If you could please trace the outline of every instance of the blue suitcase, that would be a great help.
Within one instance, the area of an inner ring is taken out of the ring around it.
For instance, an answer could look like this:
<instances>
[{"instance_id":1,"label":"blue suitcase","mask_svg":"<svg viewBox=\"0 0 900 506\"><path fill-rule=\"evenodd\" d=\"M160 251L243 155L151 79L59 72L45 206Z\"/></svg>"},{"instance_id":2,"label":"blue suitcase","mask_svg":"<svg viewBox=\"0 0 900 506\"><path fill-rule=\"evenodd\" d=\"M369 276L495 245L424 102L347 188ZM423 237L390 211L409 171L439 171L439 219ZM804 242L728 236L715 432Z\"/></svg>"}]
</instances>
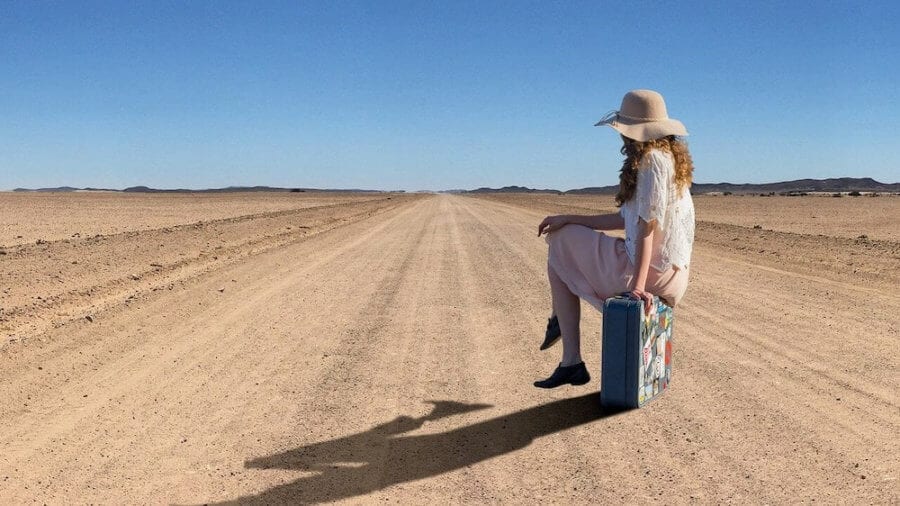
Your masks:
<instances>
[{"instance_id":1,"label":"blue suitcase","mask_svg":"<svg viewBox=\"0 0 900 506\"><path fill-rule=\"evenodd\" d=\"M638 408L665 392L669 386L672 376L672 333L674 313L672 309L656 296L649 316L645 315L642 301L623 296L608 298L604 305L602 331L601 384L601 406L616 408Z\"/></svg>"}]
</instances>

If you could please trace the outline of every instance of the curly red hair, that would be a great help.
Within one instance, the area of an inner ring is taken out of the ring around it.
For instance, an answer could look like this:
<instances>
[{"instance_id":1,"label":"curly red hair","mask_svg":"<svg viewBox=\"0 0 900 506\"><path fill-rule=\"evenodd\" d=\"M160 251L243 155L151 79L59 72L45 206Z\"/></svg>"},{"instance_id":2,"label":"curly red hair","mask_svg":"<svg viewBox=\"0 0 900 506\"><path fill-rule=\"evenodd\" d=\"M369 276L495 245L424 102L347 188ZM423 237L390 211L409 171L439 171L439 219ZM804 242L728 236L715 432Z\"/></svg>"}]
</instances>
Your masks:
<instances>
[{"instance_id":1,"label":"curly red hair","mask_svg":"<svg viewBox=\"0 0 900 506\"><path fill-rule=\"evenodd\" d=\"M674 182L679 193L690 187L692 182L693 164L687 145L676 136L669 136L644 142L637 141L623 136L623 145L620 151L625 157L620 173L620 186L615 198L616 205L621 206L633 197L636 189L638 168L645 155L652 149L658 149L672 154L675 162Z\"/></svg>"}]
</instances>

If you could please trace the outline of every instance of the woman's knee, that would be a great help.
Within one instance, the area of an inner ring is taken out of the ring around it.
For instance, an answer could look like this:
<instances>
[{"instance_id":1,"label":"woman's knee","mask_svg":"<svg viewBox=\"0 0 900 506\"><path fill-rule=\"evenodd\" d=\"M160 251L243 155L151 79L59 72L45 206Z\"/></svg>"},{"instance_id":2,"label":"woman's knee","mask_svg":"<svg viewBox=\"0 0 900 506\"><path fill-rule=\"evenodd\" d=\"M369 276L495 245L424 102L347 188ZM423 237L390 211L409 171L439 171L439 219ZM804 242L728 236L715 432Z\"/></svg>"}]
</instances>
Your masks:
<instances>
[{"instance_id":1,"label":"woman's knee","mask_svg":"<svg viewBox=\"0 0 900 506\"><path fill-rule=\"evenodd\" d=\"M561 282L561 279L555 269L552 263L548 261L547 266L547 272L548 278L551 283L556 282Z\"/></svg>"},{"instance_id":2,"label":"woman's knee","mask_svg":"<svg viewBox=\"0 0 900 506\"><path fill-rule=\"evenodd\" d=\"M551 232L547 237L548 242L551 246L555 243L565 243L570 241L572 237L578 234L582 229L586 228L581 225L571 224L567 224Z\"/></svg>"}]
</instances>

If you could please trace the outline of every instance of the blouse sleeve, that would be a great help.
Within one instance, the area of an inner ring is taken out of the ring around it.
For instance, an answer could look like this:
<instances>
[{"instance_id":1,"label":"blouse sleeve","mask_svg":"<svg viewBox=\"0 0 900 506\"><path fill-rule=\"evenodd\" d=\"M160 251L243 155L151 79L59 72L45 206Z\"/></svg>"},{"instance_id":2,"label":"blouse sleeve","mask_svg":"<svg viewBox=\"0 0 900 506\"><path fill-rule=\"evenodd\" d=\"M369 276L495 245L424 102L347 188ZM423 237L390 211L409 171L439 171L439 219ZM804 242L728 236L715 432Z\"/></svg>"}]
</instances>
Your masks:
<instances>
[{"instance_id":1,"label":"blouse sleeve","mask_svg":"<svg viewBox=\"0 0 900 506\"><path fill-rule=\"evenodd\" d=\"M638 170L636 193L636 200L638 216L648 223L655 219L662 222L667 210L667 199L670 182L666 164L661 160L659 154L651 152L648 156L650 162L648 167Z\"/></svg>"}]
</instances>

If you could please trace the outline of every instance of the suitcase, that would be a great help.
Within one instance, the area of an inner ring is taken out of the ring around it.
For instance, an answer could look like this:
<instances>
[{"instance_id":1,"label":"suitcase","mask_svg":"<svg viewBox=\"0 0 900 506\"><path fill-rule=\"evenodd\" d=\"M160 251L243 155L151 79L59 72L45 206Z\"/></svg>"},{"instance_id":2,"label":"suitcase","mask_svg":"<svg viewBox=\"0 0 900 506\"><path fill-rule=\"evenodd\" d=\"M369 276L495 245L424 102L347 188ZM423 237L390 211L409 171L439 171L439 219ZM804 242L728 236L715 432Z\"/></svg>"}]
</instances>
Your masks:
<instances>
[{"instance_id":1,"label":"suitcase","mask_svg":"<svg viewBox=\"0 0 900 506\"><path fill-rule=\"evenodd\" d=\"M616 408L639 408L664 393L670 385L672 376L672 334L674 314L672 309L655 296L649 317L645 315L642 301L623 296L608 298L604 305L602 330L601 385L600 401L602 406Z\"/></svg>"}]
</instances>

